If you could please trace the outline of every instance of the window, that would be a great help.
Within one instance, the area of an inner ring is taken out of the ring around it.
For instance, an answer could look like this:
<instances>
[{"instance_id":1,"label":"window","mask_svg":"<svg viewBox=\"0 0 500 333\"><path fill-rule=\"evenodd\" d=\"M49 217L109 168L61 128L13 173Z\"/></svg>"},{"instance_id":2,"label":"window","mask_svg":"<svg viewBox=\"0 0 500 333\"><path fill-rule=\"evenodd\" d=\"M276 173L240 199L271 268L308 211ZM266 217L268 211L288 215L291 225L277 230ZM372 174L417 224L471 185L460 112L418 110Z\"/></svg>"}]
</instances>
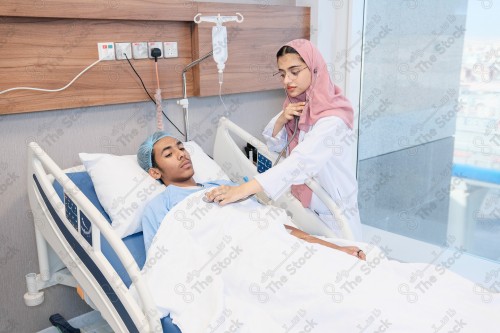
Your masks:
<instances>
[{"instance_id":1,"label":"window","mask_svg":"<svg viewBox=\"0 0 500 333\"><path fill-rule=\"evenodd\" d=\"M478 262L486 272L491 263L500 263L500 23L500 8L491 1L365 0L362 12L353 15L363 15L362 44L361 86L359 96L358 176L360 216L368 231L365 236L383 229L395 239L392 257L403 260L422 261L434 257L429 253L418 254L416 248L408 249L407 239L429 245L429 249L444 248L479 257Z\"/></svg>"}]
</instances>

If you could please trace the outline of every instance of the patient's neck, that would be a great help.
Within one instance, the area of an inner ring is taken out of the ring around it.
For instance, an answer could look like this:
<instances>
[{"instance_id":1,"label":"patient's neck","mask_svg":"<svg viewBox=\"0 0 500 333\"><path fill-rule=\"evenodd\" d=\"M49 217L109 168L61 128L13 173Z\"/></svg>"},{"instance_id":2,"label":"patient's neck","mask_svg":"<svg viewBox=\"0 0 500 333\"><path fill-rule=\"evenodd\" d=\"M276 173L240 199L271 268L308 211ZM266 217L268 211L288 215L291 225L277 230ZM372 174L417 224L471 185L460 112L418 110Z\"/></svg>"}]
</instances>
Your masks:
<instances>
[{"instance_id":1,"label":"patient's neck","mask_svg":"<svg viewBox=\"0 0 500 333\"><path fill-rule=\"evenodd\" d=\"M167 185L165 186L172 185L180 187L187 187L196 186L198 185L192 177L186 180L169 182L170 183L164 185Z\"/></svg>"}]
</instances>

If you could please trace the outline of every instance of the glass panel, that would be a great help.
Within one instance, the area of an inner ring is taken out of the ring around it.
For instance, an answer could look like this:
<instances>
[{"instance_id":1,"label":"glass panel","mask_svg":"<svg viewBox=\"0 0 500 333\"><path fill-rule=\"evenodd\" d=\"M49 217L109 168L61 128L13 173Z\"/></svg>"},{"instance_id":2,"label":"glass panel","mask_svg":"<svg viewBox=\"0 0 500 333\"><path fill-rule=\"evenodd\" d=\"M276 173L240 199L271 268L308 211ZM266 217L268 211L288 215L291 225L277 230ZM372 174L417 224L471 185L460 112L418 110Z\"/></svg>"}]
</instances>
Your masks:
<instances>
[{"instance_id":1,"label":"glass panel","mask_svg":"<svg viewBox=\"0 0 500 333\"><path fill-rule=\"evenodd\" d=\"M454 159L454 181L462 181L464 186L453 191L451 197L452 201L449 231L460 235L461 231L466 230L459 239L463 242L468 252L488 258L500 261L500 27L499 23L500 11L498 4L494 7L492 1L469 1L467 16L467 28L464 44L460 84L460 107L457 114L456 125Z\"/></svg>"},{"instance_id":2,"label":"glass panel","mask_svg":"<svg viewBox=\"0 0 500 333\"><path fill-rule=\"evenodd\" d=\"M499 9L493 7L491 2L458 0L454 1L419 0L415 1L365 0L363 44L363 65L359 120L358 178L360 212L363 223L388 231L437 245L452 244L489 259L500 260L500 96L500 44Z\"/></svg>"}]
</instances>

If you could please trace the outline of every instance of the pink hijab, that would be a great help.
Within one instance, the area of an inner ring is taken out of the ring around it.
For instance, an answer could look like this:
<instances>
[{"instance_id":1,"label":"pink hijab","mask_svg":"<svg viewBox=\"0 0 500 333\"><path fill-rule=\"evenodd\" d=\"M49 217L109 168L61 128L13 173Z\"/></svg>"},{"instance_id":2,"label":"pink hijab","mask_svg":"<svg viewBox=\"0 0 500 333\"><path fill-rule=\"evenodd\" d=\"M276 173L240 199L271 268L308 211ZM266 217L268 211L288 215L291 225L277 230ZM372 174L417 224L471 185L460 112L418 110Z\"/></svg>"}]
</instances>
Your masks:
<instances>
[{"instance_id":1,"label":"pink hijab","mask_svg":"<svg viewBox=\"0 0 500 333\"><path fill-rule=\"evenodd\" d=\"M291 97L286 99L283 105L284 110L289 103L306 102L305 106L299 120L298 127L301 131L307 132L319 119L329 116L335 116L341 118L349 128L353 129L353 110L350 103L342 93L341 89L336 86L331 82L327 66L322 56L317 48L309 41L305 39L297 39L285 44L294 48L300 55L310 70L312 77L311 83L308 89L302 94L296 97ZM310 206L312 191L305 185L292 185L291 191L294 196L301 201L302 205L306 208ZM295 125L295 121L292 118L285 126L287 131L288 137L292 136ZM298 145L298 133L289 145L290 152Z\"/></svg>"}]
</instances>

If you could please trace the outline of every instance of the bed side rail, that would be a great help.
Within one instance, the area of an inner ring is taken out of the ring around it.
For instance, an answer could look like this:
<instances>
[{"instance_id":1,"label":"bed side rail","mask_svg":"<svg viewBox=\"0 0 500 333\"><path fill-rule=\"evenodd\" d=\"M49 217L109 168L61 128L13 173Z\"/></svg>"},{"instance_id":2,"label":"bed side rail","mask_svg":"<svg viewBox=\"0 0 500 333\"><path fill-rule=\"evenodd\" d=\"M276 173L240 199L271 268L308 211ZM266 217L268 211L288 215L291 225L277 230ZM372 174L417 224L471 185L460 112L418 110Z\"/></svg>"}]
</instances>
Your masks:
<instances>
[{"instance_id":1,"label":"bed side rail","mask_svg":"<svg viewBox=\"0 0 500 333\"><path fill-rule=\"evenodd\" d=\"M214 158L232 180L239 183L251 178L257 174L259 170L265 170L270 167L277 158L278 154L269 150L267 145L223 116L219 121L214 146ZM311 234L330 237L336 235L320 221L319 217L309 209L304 209L300 202L288 191L279 198L273 202L267 197L267 202L285 209L292 215L295 224L305 231ZM347 239L354 239L352 231L344 215L332 198L328 194L314 179L310 178L306 184L323 202L341 224L343 232L343 237ZM234 140L232 134L250 144L256 148L258 156L256 165L245 156Z\"/></svg>"},{"instance_id":2,"label":"bed side rail","mask_svg":"<svg viewBox=\"0 0 500 333\"><path fill-rule=\"evenodd\" d=\"M44 214L53 221L41 197L41 193L37 190L37 186L41 187L43 193L48 199L62 222L83 249L95 262L99 269L114 285L110 286L122 300L127 311L132 311L141 323L140 330L150 332L162 331L160 319L151 295L145 281L135 260L123 242L116 234L108 222L98 210L37 143L30 142L28 152L29 159L28 168L28 189L30 202L32 207L37 203L42 209ZM128 291L125 285L104 255L100 251L100 237L100 233L107 240L126 270L136 287L142 306L138 304ZM61 202L52 184L51 175L60 183L64 190L65 203ZM86 229L91 231L91 238L85 237ZM77 263L80 258L71 258ZM55 228L61 233L54 222ZM37 244L39 240L37 235ZM76 215L76 219L72 215Z\"/></svg>"}]
</instances>

